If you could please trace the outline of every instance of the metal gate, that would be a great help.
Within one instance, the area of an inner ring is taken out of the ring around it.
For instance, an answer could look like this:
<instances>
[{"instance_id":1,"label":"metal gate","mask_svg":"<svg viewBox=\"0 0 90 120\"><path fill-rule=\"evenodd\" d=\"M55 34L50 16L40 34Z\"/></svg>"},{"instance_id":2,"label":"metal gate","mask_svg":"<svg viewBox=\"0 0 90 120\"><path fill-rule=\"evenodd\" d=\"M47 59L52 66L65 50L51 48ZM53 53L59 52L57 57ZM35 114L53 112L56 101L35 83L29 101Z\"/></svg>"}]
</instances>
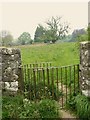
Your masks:
<instances>
[{"instance_id":1,"label":"metal gate","mask_svg":"<svg viewBox=\"0 0 90 120\"><path fill-rule=\"evenodd\" d=\"M35 64L31 66L31 64L29 65L25 65L21 67L19 67L20 72L19 87L19 88L26 98L31 99L29 100L37 101L46 98L57 100L60 104L62 108L65 105L63 104L67 104L68 98L70 98L74 95L75 95L80 91L79 82L79 64L66 66L56 67L51 66L51 63L40 63L39 65L35 65Z\"/></svg>"}]
</instances>

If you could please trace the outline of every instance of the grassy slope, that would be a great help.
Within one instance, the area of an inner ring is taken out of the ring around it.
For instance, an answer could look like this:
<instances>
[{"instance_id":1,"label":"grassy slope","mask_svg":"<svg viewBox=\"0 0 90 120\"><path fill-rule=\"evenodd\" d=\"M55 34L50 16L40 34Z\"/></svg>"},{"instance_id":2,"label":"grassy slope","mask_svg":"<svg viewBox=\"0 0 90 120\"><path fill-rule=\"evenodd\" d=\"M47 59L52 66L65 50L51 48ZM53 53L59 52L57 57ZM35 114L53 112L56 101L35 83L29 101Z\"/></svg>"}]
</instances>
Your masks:
<instances>
[{"instance_id":1,"label":"grassy slope","mask_svg":"<svg viewBox=\"0 0 90 120\"><path fill-rule=\"evenodd\" d=\"M38 62L51 62L54 64L52 65L61 66L66 65L75 64L79 63L79 56L78 51L76 47L75 43L58 43L60 44L54 44L44 45L40 45L36 46L38 45L33 46L35 45L25 46L19 46L20 50L21 48L22 56L22 60L23 64Z\"/></svg>"}]
</instances>

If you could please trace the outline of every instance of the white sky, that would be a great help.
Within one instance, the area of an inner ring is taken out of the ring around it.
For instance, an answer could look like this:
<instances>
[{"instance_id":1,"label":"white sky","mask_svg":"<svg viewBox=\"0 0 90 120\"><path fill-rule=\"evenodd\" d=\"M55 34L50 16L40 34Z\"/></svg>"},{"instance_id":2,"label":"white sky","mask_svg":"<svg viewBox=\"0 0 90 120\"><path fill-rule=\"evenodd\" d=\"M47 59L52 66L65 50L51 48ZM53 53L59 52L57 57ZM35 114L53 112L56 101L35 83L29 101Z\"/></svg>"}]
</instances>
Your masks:
<instances>
[{"instance_id":1,"label":"white sky","mask_svg":"<svg viewBox=\"0 0 90 120\"><path fill-rule=\"evenodd\" d=\"M36 28L39 23L43 25L46 20L52 16L62 16L62 21L66 21L70 23L71 31L73 31L75 29L83 28L87 27L88 23L88 4L87 0L86 2L54 2L56 1L52 2L32 2L34 3L30 2L12 2L12 4L9 0L9 2L4 2L1 4L0 5L0 21L1 19L0 23L3 23L1 24L0 25L0 32L3 28L3 30L9 30L14 37L15 38L19 37L20 34L24 32L28 32L30 33L32 38L33 38L34 34Z\"/></svg>"}]
</instances>

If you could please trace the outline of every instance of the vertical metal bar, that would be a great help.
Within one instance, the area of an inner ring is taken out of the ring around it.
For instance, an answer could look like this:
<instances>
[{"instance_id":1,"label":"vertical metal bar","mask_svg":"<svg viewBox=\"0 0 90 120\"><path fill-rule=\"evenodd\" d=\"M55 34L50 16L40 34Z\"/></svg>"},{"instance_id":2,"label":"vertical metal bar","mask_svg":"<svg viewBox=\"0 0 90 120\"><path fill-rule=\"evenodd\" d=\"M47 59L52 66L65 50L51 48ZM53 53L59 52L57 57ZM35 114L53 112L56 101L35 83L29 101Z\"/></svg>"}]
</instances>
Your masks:
<instances>
[{"instance_id":1,"label":"vertical metal bar","mask_svg":"<svg viewBox=\"0 0 90 120\"><path fill-rule=\"evenodd\" d=\"M28 95L29 99L31 99L31 95L30 86L30 69L28 67L28 75L27 73L28 77L28 81L29 89L28 87L29 92L28 90Z\"/></svg>"},{"instance_id":2,"label":"vertical metal bar","mask_svg":"<svg viewBox=\"0 0 90 120\"><path fill-rule=\"evenodd\" d=\"M45 67L45 64L43 62L43 67Z\"/></svg>"},{"instance_id":3,"label":"vertical metal bar","mask_svg":"<svg viewBox=\"0 0 90 120\"><path fill-rule=\"evenodd\" d=\"M47 63L47 69L48 67L48 61Z\"/></svg>"},{"instance_id":4,"label":"vertical metal bar","mask_svg":"<svg viewBox=\"0 0 90 120\"><path fill-rule=\"evenodd\" d=\"M74 66L74 96L75 94L75 64Z\"/></svg>"},{"instance_id":5,"label":"vertical metal bar","mask_svg":"<svg viewBox=\"0 0 90 120\"><path fill-rule=\"evenodd\" d=\"M42 82L41 81L40 74L40 68L38 68L38 83ZM41 96L41 87L39 87L39 92Z\"/></svg>"},{"instance_id":6,"label":"vertical metal bar","mask_svg":"<svg viewBox=\"0 0 90 120\"><path fill-rule=\"evenodd\" d=\"M56 72L57 78L57 90L58 88L58 81L59 83L58 78L58 68L56 68Z\"/></svg>"},{"instance_id":7,"label":"vertical metal bar","mask_svg":"<svg viewBox=\"0 0 90 120\"><path fill-rule=\"evenodd\" d=\"M52 68L52 98L54 98L54 75L53 77L54 73L54 68Z\"/></svg>"},{"instance_id":8,"label":"vertical metal bar","mask_svg":"<svg viewBox=\"0 0 90 120\"><path fill-rule=\"evenodd\" d=\"M50 62L50 68L52 66Z\"/></svg>"},{"instance_id":9,"label":"vertical metal bar","mask_svg":"<svg viewBox=\"0 0 90 120\"><path fill-rule=\"evenodd\" d=\"M38 73L39 75L38 80L40 83L40 69L38 69Z\"/></svg>"},{"instance_id":10,"label":"vertical metal bar","mask_svg":"<svg viewBox=\"0 0 90 120\"><path fill-rule=\"evenodd\" d=\"M38 63L36 63L36 67L38 67Z\"/></svg>"},{"instance_id":11,"label":"vertical metal bar","mask_svg":"<svg viewBox=\"0 0 90 120\"><path fill-rule=\"evenodd\" d=\"M33 69L34 81L34 91L35 103L36 101L36 81L35 70Z\"/></svg>"},{"instance_id":12,"label":"vertical metal bar","mask_svg":"<svg viewBox=\"0 0 90 120\"><path fill-rule=\"evenodd\" d=\"M30 87L31 95L31 99L33 99L33 89L31 88L33 85L33 70L34 69L30 68L30 74L29 72L30 76L30 82L31 86Z\"/></svg>"},{"instance_id":13,"label":"vertical metal bar","mask_svg":"<svg viewBox=\"0 0 90 120\"><path fill-rule=\"evenodd\" d=\"M66 105L67 103L67 67L65 67L65 73L66 85Z\"/></svg>"},{"instance_id":14,"label":"vertical metal bar","mask_svg":"<svg viewBox=\"0 0 90 120\"><path fill-rule=\"evenodd\" d=\"M77 73L78 85L78 91L79 89L78 93L80 90L79 79L79 65L77 65Z\"/></svg>"},{"instance_id":15,"label":"vertical metal bar","mask_svg":"<svg viewBox=\"0 0 90 120\"><path fill-rule=\"evenodd\" d=\"M29 66L28 67L28 63L26 66L27 66L27 70Z\"/></svg>"},{"instance_id":16,"label":"vertical metal bar","mask_svg":"<svg viewBox=\"0 0 90 120\"><path fill-rule=\"evenodd\" d=\"M35 63L35 68L37 68L37 63Z\"/></svg>"},{"instance_id":17,"label":"vertical metal bar","mask_svg":"<svg viewBox=\"0 0 90 120\"><path fill-rule=\"evenodd\" d=\"M70 73L70 100L71 98L71 93L72 89L71 82L72 77L71 76L71 66L69 67Z\"/></svg>"},{"instance_id":18,"label":"vertical metal bar","mask_svg":"<svg viewBox=\"0 0 90 120\"><path fill-rule=\"evenodd\" d=\"M62 67L61 69L61 85L62 97L62 109L63 107L63 103L64 105L63 100L63 93L64 95L63 90L62 78Z\"/></svg>"},{"instance_id":19,"label":"vertical metal bar","mask_svg":"<svg viewBox=\"0 0 90 120\"><path fill-rule=\"evenodd\" d=\"M26 65L24 65L24 71L25 81L25 83L27 78L26 75Z\"/></svg>"},{"instance_id":20,"label":"vertical metal bar","mask_svg":"<svg viewBox=\"0 0 90 120\"><path fill-rule=\"evenodd\" d=\"M43 71L41 66L40 70L41 72L41 83L43 80L43 73L42 75Z\"/></svg>"},{"instance_id":21,"label":"vertical metal bar","mask_svg":"<svg viewBox=\"0 0 90 120\"><path fill-rule=\"evenodd\" d=\"M59 83L58 78L58 68L56 68L56 73L57 79L56 77L57 81L56 80L57 83L57 96L58 94L58 81Z\"/></svg>"},{"instance_id":22,"label":"vertical metal bar","mask_svg":"<svg viewBox=\"0 0 90 120\"><path fill-rule=\"evenodd\" d=\"M31 68L33 68L33 64L31 62Z\"/></svg>"},{"instance_id":23,"label":"vertical metal bar","mask_svg":"<svg viewBox=\"0 0 90 120\"><path fill-rule=\"evenodd\" d=\"M44 88L44 95L46 98L45 93L45 70L46 69L42 68L43 72L43 76Z\"/></svg>"},{"instance_id":24,"label":"vertical metal bar","mask_svg":"<svg viewBox=\"0 0 90 120\"><path fill-rule=\"evenodd\" d=\"M38 63L37 66L38 68Z\"/></svg>"},{"instance_id":25,"label":"vertical metal bar","mask_svg":"<svg viewBox=\"0 0 90 120\"><path fill-rule=\"evenodd\" d=\"M31 64L29 65L30 67L31 69Z\"/></svg>"},{"instance_id":26,"label":"vertical metal bar","mask_svg":"<svg viewBox=\"0 0 90 120\"><path fill-rule=\"evenodd\" d=\"M31 86L33 83L33 68L30 68L30 74Z\"/></svg>"},{"instance_id":27,"label":"vertical metal bar","mask_svg":"<svg viewBox=\"0 0 90 120\"><path fill-rule=\"evenodd\" d=\"M47 68L47 83L49 87L49 68Z\"/></svg>"},{"instance_id":28,"label":"vertical metal bar","mask_svg":"<svg viewBox=\"0 0 90 120\"><path fill-rule=\"evenodd\" d=\"M41 67L41 62L40 64L40 69Z\"/></svg>"},{"instance_id":29,"label":"vertical metal bar","mask_svg":"<svg viewBox=\"0 0 90 120\"><path fill-rule=\"evenodd\" d=\"M33 62L33 67L34 69L35 65Z\"/></svg>"},{"instance_id":30,"label":"vertical metal bar","mask_svg":"<svg viewBox=\"0 0 90 120\"><path fill-rule=\"evenodd\" d=\"M38 77L38 67L36 68L37 72L37 84L39 80Z\"/></svg>"}]
</instances>

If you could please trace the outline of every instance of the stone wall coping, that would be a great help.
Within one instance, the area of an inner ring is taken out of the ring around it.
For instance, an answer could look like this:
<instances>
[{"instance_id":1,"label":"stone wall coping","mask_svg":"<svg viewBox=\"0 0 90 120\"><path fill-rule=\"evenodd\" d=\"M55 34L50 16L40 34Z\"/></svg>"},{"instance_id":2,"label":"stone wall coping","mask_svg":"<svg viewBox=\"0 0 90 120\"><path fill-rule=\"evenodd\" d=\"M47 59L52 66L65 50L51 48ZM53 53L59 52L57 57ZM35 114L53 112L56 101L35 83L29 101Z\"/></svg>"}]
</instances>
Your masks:
<instances>
[{"instance_id":1,"label":"stone wall coping","mask_svg":"<svg viewBox=\"0 0 90 120\"><path fill-rule=\"evenodd\" d=\"M90 43L90 41L84 41L79 43L84 44Z\"/></svg>"}]
</instances>

